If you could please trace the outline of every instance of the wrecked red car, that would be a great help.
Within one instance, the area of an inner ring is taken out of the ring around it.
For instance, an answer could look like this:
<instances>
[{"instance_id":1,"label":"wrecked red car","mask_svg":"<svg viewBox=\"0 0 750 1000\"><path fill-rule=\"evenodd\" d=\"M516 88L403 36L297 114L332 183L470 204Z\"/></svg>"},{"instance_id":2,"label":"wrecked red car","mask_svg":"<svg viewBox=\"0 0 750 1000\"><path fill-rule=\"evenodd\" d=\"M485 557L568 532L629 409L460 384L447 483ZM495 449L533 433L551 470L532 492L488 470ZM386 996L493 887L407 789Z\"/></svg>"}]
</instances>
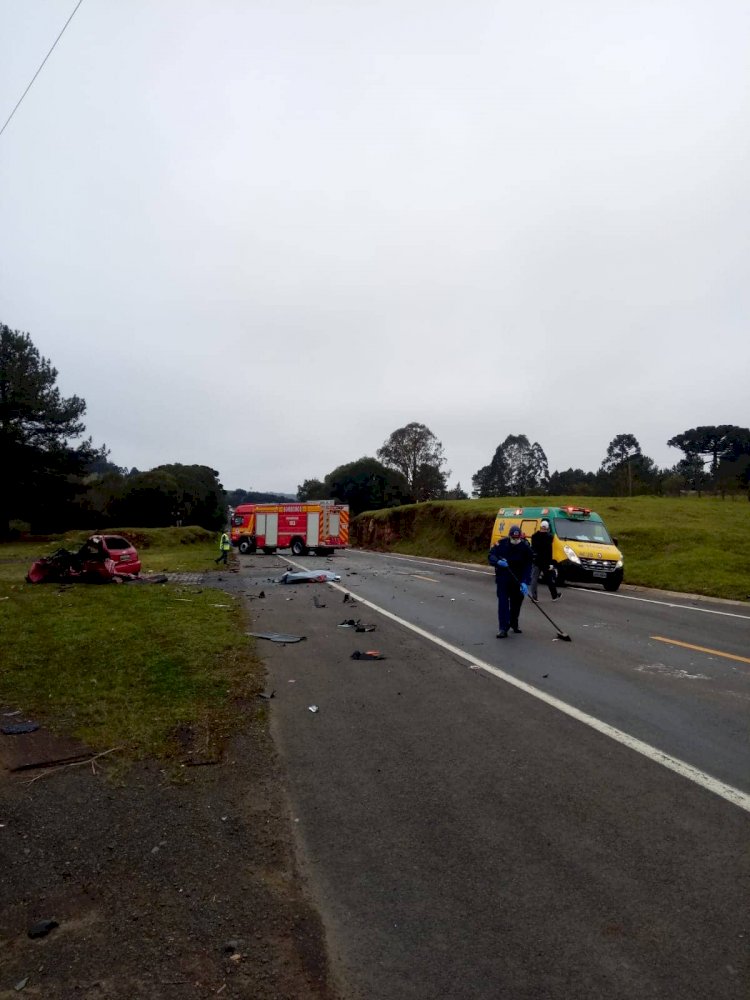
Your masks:
<instances>
[{"instance_id":1,"label":"wrecked red car","mask_svg":"<svg viewBox=\"0 0 750 1000\"><path fill-rule=\"evenodd\" d=\"M28 583L66 582L107 583L125 578L132 579L140 570L141 565L136 551L125 539L121 539L135 555L135 559L131 558L130 552L126 549L109 548L105 543L104 538L114 539L120 536L91 536L76 553L63 548L58 549L49 556L40 558L33 563L26 577ZM112 555L127 554L127 559L116 562Z\"/></svg>"},{"instance_id":2,"label":"wrecked red car","mask_svg":"<svg viewBox=\"0 0 750 1000\"><path fill-rule=\"evenodd\" d=\"M134 576L141 572L141 563L137 550L130 541L122 536L105 534L98 536L93 536L87 541L95 543L100 540L103 548L107 553L109 557L117 566L118 573L124 572Z\"/></svg>"}]
</instances>

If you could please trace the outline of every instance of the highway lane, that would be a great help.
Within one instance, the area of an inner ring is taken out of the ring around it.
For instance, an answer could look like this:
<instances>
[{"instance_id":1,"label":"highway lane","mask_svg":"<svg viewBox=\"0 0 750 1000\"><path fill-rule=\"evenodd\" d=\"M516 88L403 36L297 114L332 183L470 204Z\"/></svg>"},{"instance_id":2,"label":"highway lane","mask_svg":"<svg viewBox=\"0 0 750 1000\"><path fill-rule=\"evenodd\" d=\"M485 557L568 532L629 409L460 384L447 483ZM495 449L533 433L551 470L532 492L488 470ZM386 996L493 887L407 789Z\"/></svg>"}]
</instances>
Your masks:
<instances>
[{"instance_id":1,"label":"highway lane","mask_svg":"<svg viewBox=\"0 0 750 1000\"><path fill-rule=\"evenodd\" d=\"M554 642L554 631L531 606L524 610L524 635L497 641L492 576L476 570L353 551L330 561L300 559L305 568L326 564L341 573L343 587L455 643L456 653L358 602L345 605L341 592L325 586L272 587L268 575L277 562L261 555L242 559L249 594L266 593L248 605L259 629L303 633L307 641L291 645L259 644L276 695L269 705L272 728L284 765L301 861L324 920L330 951L345 1000L498 1000L600 1000L706 1000L745 1000L747 993L750 813L483 669L470 669L470 655L542 689L552 683L562 695L675 743L682 727L667 706L672 693L692 722L710 717L695 758L722 757L728 778L737 778L740 738L719 739L720 719L737 722L732 693L743 694L742 675L704 670L709 679L696 695L694 681L644 669L675 654L682 670L692 653L650 640L662 606L646 606L643 627L632 625L638 603L570 589L552 609L575 641ZM376 624L376 632L362 635L337 626L351 615ZM350 659L352 649L379 648L388 658L370 663ZM735 620L737 647L741 650L746 619ZM631 703L624 709L617 702L623 691Z\"/></svg>"},{"instance_id":2,"label":"highway lane","mask_svg":"<svg viewBox=\"0 0 750 1000\"><path fill-rule=\"evenodd\" d=\"M492 569L352 550L334 563L345 585L380 606L591 715L746 792L750 792L749 718L750 708L750 608L733 602L707 601L650 591L607 593L600 588L566 587L561 600L553 604L545 587L540 589L540 605L573 640L570 644L556 640L556 629L526 600L521 615L522 635L496 640L496 604Z\"/></svg>"}]
</instances>

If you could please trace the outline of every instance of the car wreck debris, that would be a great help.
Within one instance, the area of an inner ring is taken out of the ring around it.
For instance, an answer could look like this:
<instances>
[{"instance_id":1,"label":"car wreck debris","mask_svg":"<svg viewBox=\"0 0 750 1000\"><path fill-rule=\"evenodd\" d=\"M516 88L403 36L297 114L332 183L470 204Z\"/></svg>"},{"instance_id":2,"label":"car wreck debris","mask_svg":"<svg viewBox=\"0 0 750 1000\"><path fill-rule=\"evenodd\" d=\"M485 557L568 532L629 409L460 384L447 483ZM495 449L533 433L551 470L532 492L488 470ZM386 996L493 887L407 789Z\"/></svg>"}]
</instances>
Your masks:
<instances>
[{"instance_id":1,"label":"car wreck debris","mask_svg":"<svg viewBox=\"0 0 750 1000\"><path fill-rule=\"evenodd\" d=\"M32 722L25 723L9 724L0 727L0 732L4 735L18 735L35 732L40 728L39 724Z\"/></svg>"},{"instance_id":2,"label":"car wreck debris","mask_svg":"<svg viewBox=\"0 0 750 1000\"><path fill-rule=\"evenodd\" d=\"M341 577L329 570L312 570L295 572L287 571L282 576L277 582L284 584L324 582L340 581Z\"/></svg>"},{"instance_id":3,"label":"car wreck debris","mask_svg":"<svg viewBox=\"0 0 750 1000\"><path fill-rule=\"evenodd\" d=\"M383 660L387 658L378 651L372 650L363 652L356 650L351 654L351 658L355 660Z\"/></svg>"},{"instance_id":4,"label":"car wreck debris","mask_svg":"<svg viewBox=\"0 0 750 1000\"><path fill-rule=\"evenodd\" d=\"M302 641L306 639L306 636L302 636L290 634L278 633L262 633L248 632L244 634L252 637L266 639L278 643L294 643Z\"/></svg>"},{"instance_id":5,"label":"car wreck debris","mask_svg":"<svg viewBox=\"0 0 750 1000\"><path fill-rule=\"evenodd\" d=\"M28 937L34 939L44 937L52 930L59 927L59 923L53 919L46 919L38 922L31 927L28 931Z\"/></svg>"}]
</instances>

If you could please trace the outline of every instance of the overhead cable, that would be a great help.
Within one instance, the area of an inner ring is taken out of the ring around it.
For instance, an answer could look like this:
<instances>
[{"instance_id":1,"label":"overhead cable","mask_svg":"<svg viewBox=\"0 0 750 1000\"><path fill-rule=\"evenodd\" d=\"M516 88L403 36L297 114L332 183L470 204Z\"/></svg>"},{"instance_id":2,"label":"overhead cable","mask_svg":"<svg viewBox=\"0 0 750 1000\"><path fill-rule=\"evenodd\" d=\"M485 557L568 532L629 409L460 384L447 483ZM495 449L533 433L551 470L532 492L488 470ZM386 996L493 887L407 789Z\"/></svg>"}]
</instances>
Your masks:
<instances>
[{"instance_id":1,"label":"overhead cable","mask_svg":"<svg viewBox=\"0 0 750 1000\"><path fill-rule=\"evenodd\" d=\"M79 0L76 6L64 25L44 59L7 119L0 130L0 137L11 120L44 66L47 60L56 46L83 1Z\"/></svg>"}]
</instances>

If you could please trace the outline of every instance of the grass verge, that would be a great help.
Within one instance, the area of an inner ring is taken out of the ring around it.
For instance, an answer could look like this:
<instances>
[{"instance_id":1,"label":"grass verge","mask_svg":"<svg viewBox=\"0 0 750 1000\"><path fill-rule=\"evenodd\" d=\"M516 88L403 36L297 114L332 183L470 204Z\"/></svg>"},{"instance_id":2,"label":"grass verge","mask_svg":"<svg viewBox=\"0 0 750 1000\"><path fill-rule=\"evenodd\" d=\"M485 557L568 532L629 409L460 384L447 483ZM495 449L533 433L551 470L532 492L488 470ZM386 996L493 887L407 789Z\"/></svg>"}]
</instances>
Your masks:
<instances>
[{"instance_id":1,"label":"grass verge","mask_svg":"<svg viewBox=\"0 0 750 1000\"><path fill-rule=\"evenodd\" d=\"M239 600L218 590L174 585L29 585L22 582L31 560L42 552L26 542L0 547L0 704L20 709L55 731L72 733L98 751L121 745L130 757L171 757L190 749L211 756L240 722L243 703L261 688L263 671L244 632L243 612ZM155 570L203 568L216 554L204 544L196 544L195 559L184 560L180 543L146 550Z\"/></svg>"}]
</instances>

